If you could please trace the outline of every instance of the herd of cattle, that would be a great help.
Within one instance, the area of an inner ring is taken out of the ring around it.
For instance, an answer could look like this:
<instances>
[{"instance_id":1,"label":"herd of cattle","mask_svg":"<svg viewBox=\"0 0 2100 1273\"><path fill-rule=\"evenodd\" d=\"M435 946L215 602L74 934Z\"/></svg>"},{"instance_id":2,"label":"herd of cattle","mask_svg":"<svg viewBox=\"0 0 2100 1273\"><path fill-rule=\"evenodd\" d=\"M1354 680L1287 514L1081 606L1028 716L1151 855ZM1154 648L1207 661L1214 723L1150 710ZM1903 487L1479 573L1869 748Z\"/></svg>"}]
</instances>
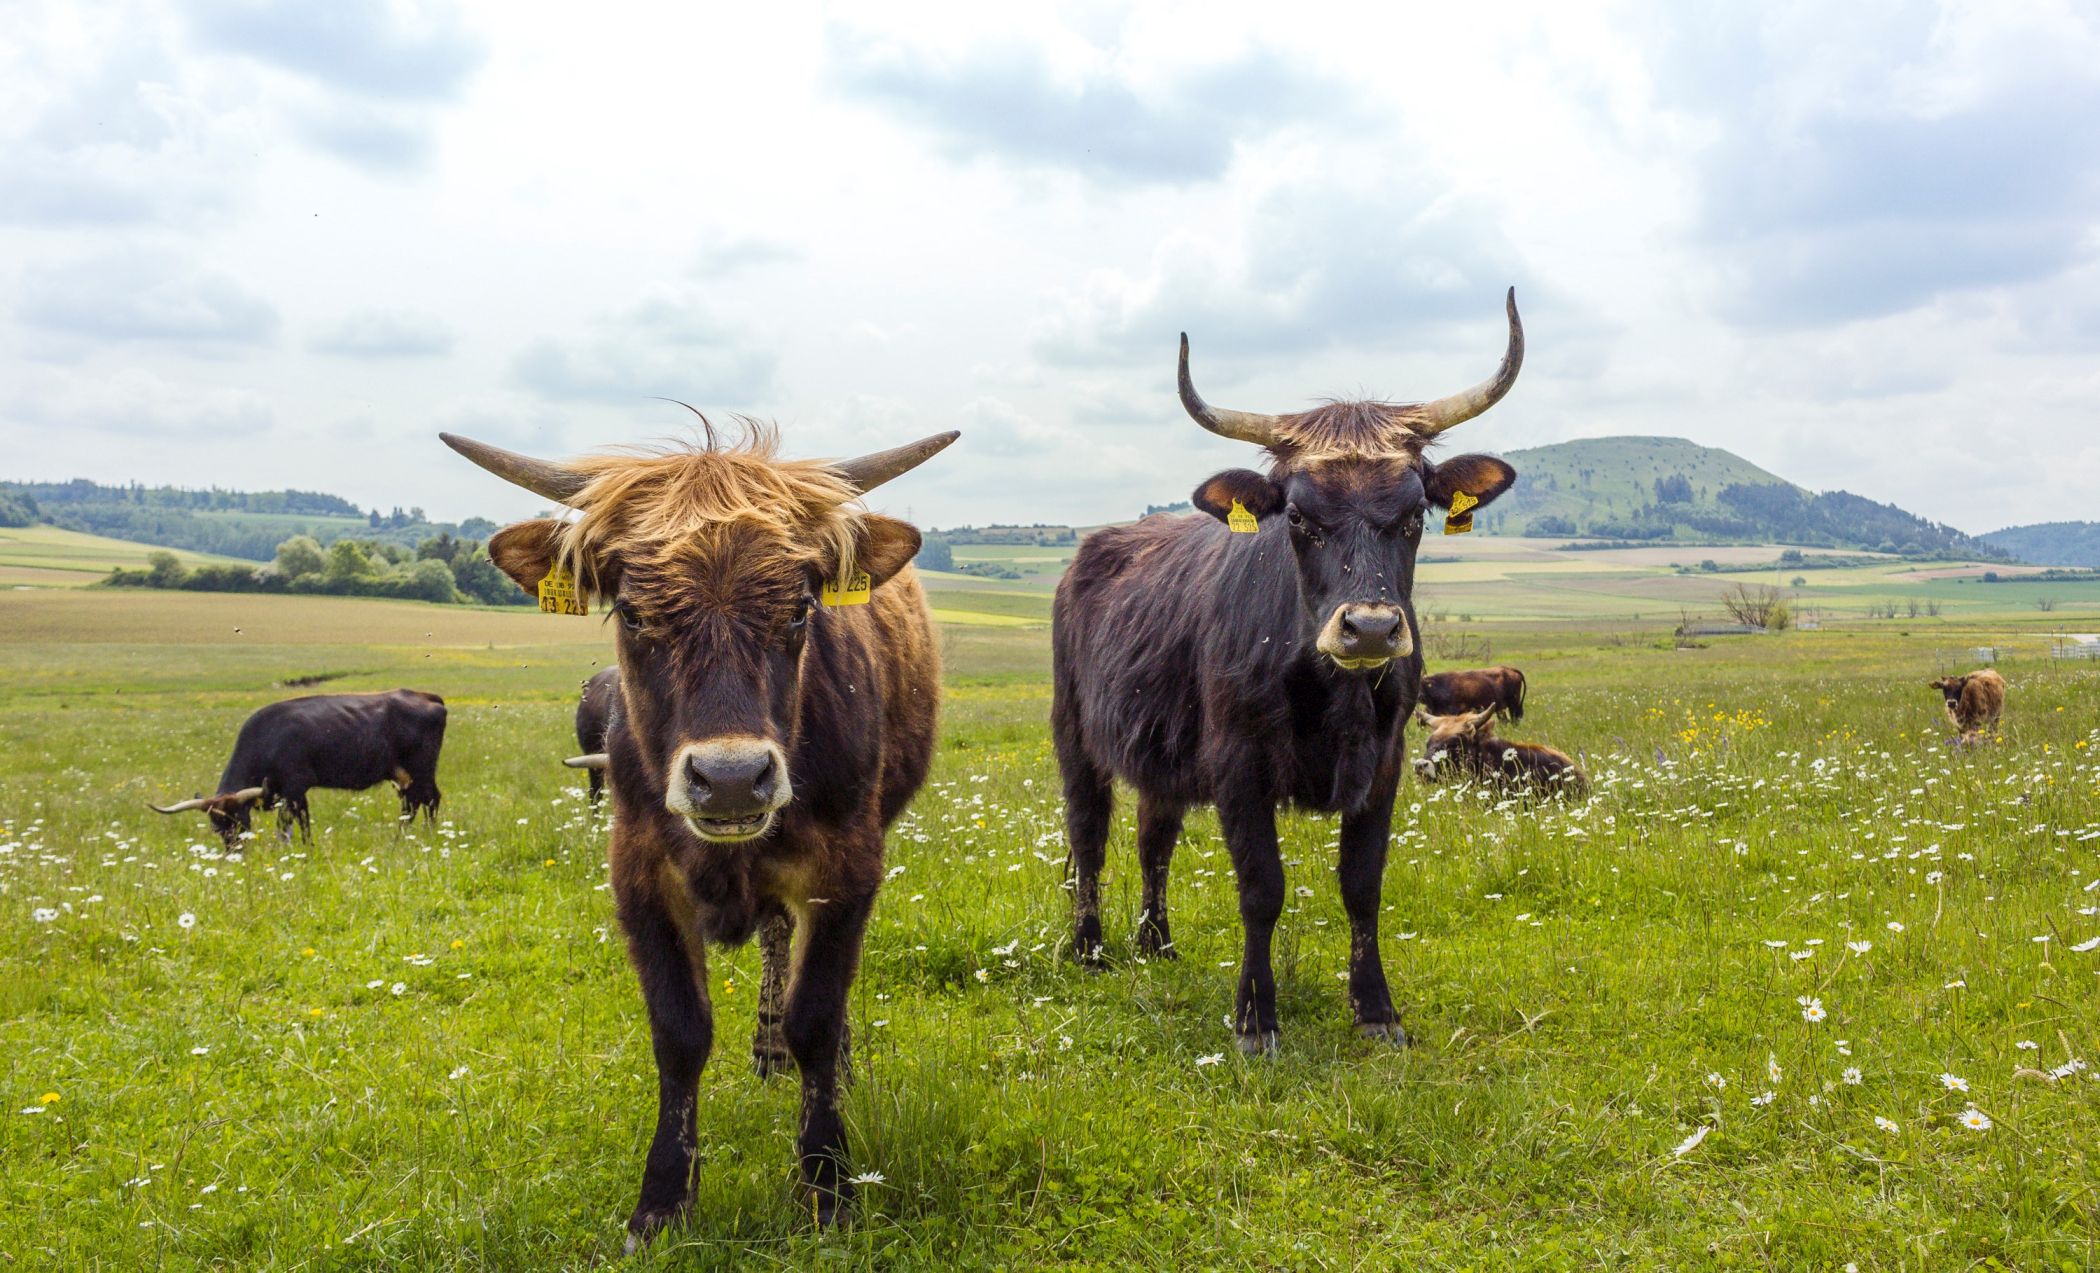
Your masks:
<instances>
[{"instance_id":1,"label":"herd of cattle","mask_svg":"<svg viewBox=\"0 0 2100 1273\"><path fill-rule=\"evenodd\" d=\"M507 526L490 540L491 559L527 592L594 599L615 614L618 661L585 684L575 724L593 802L609 782L611 886L652 1031L660 1109L629 1231L630 1249L682 1216L691 1198L698 1075L714 1044L706 948L759 938L762 968L754 1058L762 1074L793 1068L800 1080L799 1174L820 1224L839 1219L853 1192L837 1098L848 1041L845 1003L884 866L884 834L924 782L933 755L940 672L930 613L910 563L922 539L910 524L864 511L859 498L945 449L955 432L843 462L784 460L769 425L724 445L702 419L702 443L549 462L447 434L442 440L480 467L573 512ZM1370 1038L1406 1042L1379 956L1380 895L1410 715L1429 732L1415 769L1424 780L1487 783L1530 798L1585 795L1583 771L1562 751L1495 737L1496 720L1523 720L1526 680L1514 667L1424 675L1412 597L1417 549L1432 507L1453 534L1515 481L1506 462L1477 454L1430 461L1430 442L1500 401L1519 373L1525 343L1512 292L1506 354L1492 379L1424 404L1334 403L1287 416L1213 408L1195 392L1183 337L1178 385L1185 410L1204 429L1263 448L1266 468L1219 472L1195 489L1196 515L1160 515L1088 536L1058 587L1053 612L1053 735L1063 780L1077 959L1104 959L1099 884L1118 777L1137 792L1142 903L1135 948L1171 958L1167 874L1187 809L1215 805L1237 880L1244 945L1232 1024L1242 1051L1267 1054L1279 1046L1270 942L1286 894L1275 812L1281 804L1340 814L1339 885L1351 930L1348 987L1354 1025ZM278 809L281 834L309 830L308 790L397 784L404 818L435 815L446 707L435 694L403 691L294 699L261 709L245 723L216 794L157 809L204 811L231 845L248 832L253 808ZM2004 681L1988 671L1936 682L1964 739L1979 739L2003 709Z\"/></svg>"}]
</instances>

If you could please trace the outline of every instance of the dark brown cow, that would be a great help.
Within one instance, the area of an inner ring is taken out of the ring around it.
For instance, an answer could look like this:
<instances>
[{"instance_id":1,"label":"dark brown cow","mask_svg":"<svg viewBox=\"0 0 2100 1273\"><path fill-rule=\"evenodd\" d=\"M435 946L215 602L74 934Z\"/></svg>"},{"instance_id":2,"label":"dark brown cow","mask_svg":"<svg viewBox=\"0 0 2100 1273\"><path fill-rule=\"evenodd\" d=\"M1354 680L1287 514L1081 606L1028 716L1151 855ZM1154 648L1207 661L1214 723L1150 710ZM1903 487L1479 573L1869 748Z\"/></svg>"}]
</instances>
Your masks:
<instances>
[{"instance_id":1,"label":"dark brown cow","mask_svg":"<svg viewBox=\"0 0 2100 1273\"><path fill-rule=\"evenodd\" d=\"M575 729L578 745L582 754L564 761L566 766L587 771L590 803L595 806L601 799L604 772L608 762L604 754L607 734L618 708L619 696L619 669L614 666L602 669L584 682L575 715Z\"/></svg>"},{"instance_id":2,"label":"dark brown cow","mask_svg":"<svg viewBox=\"0 0 2100 1273\"><path fill-rule=\"evenodd\" d=\"M1929 682L1929 686L1942 691L1946 714L1958 733L1957 744L1977 745L1996 729L2005 704L2006 683L1999 673L1991 669L1983 669L1962 675L1942 677Z\"/></svg>"},{"instance_id":3,"label":"dark brown cow","mask_svg":"<svg viewBox=\"0 0 2100 1273\"><path fill-rule=\"evenodd\" d=\"M1523 719L1526 684L1524 674L1514 667L1499 666L1491 668L1463 670L1428 675L1423 679L1420 700L1421 709L1434 716L1446 716L1491 709L1504 719L1514 722Z\"/></svg>"},{"instance_id":4,"label":"dark brown cow","mask_svg":"<svg viewBox=\"0 0 2100 1273\"><path fill-rule=\"evenodd\" d=\"M422 691L399 689L389 692L306 696L277 702L257 710L244 722L215 794L152 808L165 815L201 809L230 850L250 831L253 808L278 809L279 837L288 840L293 826L311 843L311 816L306 793L315 788L360 790L391 781L399 792L403 822L420 812L431 822L442 798L435 777L448 716L442 697Z\"/></svg>"},{"instance_id":5,"label":"dark brown cow","mask_svg":"<svg viewBox=\"0 0 2100 1273\"><path fill-rule=\"evenodd\" d=\"M609 852L613 893L650 1020L659 1084L658 1120L629 1229L631 1248L682 1216L690 1201L697 1079L714 1042L705 945L739 945L763 929L758 1040L762 1073L790 1058L801 1074L800 1173L820 1223L831 1224L849 1202L845 1133L837 1104L848 992L883 869L885 831L922 784L933 756L940 663L923 592L908 565L922 539L910 524L861 511L857 498L948 446L954 433L842 463L780 460L772 427L752 423L739 446L693 446L547 462L444 434L452 448L510 482L581 511L580 520L541 519L508 526L489 541L494 563L530 592L560 564L574 573L579 593L607 602L617 619L620 703L606 742L613 810Z\"/></svg>"},{"instance_id":6,"label":"dark brown cow","mask_svg":"<svg viewBox=\"0 0 2100 1273\"><path fill-rule=\"evenodd\" d=\"M1341 814L1339 882L1352 933L1348 989L1355 1023L1366 1034L1404 1043L1376 943L1379 899L1406 722L1417 698L1422 667L1411 600L1416 552L1430 506L1477 509L1507 489L1516 475L1503 461L1473 454L1432 463L1423 454L1435 436L1489 408L1509 390L1521 364L1524 339L1511 293L1507 351L1496 377L1468 391L1426 404L1340 403L1282 417L1211 408L1194 390L1183 337L1179 385L1184 408L1206 430L1267 448L1269 471L1227 470L1201 483L1192 501L1206 516L1155 516L1088 536L1057 588L1053 634L1053 730L1064 786L1075 909L1074 951L1087 962L1103 954L1098 885L1117 776L1136 788L1144 905L1136 939L1139 951L1171 954L1166 892L1169 863L1188 806L1215 803L1237 878L1244 939L1233 1025L1242 1051L1272 1052L1279 1042L1270 944L1286 893L1274 811L1282 803Z\"/></svg>"},{"instance_id":7,"label":"dark brown cow","mask_svg":"<svg viewBox=\"0 0 2100 1273\"><path fill-rule=\"evenodd\" d=\"M1418 715L1429 732L1423 756L1414 763L1418 774L1426 782L1476 781L1527 794L1584 798L1588 790L1586 776L1573 759L1558 750L1541 744L1503 740L1493 735L1494 708L1442 716L1424 711Z\"/></svg>"}]
</instances>

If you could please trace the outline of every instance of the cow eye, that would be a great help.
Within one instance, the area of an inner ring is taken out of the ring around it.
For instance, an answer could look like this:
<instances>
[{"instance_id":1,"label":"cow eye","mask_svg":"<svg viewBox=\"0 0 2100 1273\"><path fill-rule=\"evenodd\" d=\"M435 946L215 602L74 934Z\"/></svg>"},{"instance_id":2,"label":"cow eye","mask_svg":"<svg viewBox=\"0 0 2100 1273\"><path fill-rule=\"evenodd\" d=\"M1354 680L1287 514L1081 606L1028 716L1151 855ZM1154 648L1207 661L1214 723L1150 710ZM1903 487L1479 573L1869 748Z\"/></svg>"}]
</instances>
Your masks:
<instances>
[{"instance_id":1,"label":"cow eye","mask_svg":"<svg viewBox=\"0 0 2100 1273\"><path fill-rule=\"evenodd\" d=\"M813 610L813 603L811 597L805 596L796 603L796 607L790 619L789 627L791 632L799 632L804 629Z\"/></svg>"},{"instance_id":2,"label":"cow eye","mask_svg":"<svg viewBox=\"0 0 2100 1273\"><path fill-rule=\"evenodd\" d=\"M615 608L626 630L633 633L639 633L644 626L643 619L635 609L626 602L619 602Z\"/></svg>"}]
</instances>

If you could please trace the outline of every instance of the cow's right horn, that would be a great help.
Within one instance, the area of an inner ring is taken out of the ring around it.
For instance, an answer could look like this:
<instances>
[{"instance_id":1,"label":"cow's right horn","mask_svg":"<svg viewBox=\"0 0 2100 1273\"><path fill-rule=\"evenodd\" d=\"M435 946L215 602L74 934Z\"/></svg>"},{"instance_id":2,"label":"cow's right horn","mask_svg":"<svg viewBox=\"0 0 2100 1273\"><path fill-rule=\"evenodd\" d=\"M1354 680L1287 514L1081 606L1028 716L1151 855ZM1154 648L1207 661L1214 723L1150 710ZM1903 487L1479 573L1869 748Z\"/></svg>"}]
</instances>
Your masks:
<instances>
[{"instance_id":1,"label":"cow's right horn","mask_svg":"<svg viewBox=\"0 0 2100 1273\"><path fill-rule=\"evenodd\" d=\"M1468 390L1411 408L1412 428L1420 436L1431 437L1481 414L1500 401L1513 385L1523 362L1525 347L1524 333L1511 286L1506 299L1508 334L1505 354L1494 376Z\"/></svg>"},{"instance_id":2,"label":"cow's right horn","mask_svg":"<svg viewBox=\"0 0 2100 1273\"><path fill-rule=\"evenodd\" d=\"M1264 446L1274 446L1278 439L1277 425L1281 417L1210 407L1195 390L1189 368L1189 344L1187 334L1182 332L1178 370L1178 383L1181 402L1190 416L1204 428L1219 435Z\"/></svg>"},{"instance_id":3,"label":"cow's right horn","mask_svg":"<svg viewBox=\"0 0 2100 1273\"><path fill-rule=\"evenodd\" d=\"M168 806L155 805L149 802L148 807L161 814L173 814L200 809L209 803L211 799L199 796Z\"/></svg>"},{"instance_id":4,"label":"cow's right horn","mask_svg":"<svg viewBox=\"0 0 2100 1273\"><path fill-rule=\"evenodd\" d=\"M608 768L608 753L601 752L577 756L565 759L562 763L568 768L587 770L604 770Z\"/></svg>"},{"instance_id":5,"label":"cow's right horn","mask_svg":"<svg viewBox=\"0 0 2100 1273\"><path fill-rule=\"evenodd\" d=\"M449 447L474 463L506 481L556 502L568 503L588 484L586 475L562 464L516 453L462 436L441 432L439 436Z\"/></svg>"},{"instance_id":6,"label":"cow's right horn","mask_svg":"<svg viewBox=\"0 0 2100 1273\"><path fill-rule=\"evenodd\" d=\"M951 430L926 437L906 445L835 462L832 467L857 493L862 495L916 467L945 448L960 436L958 431Z\"/></svg>"}]
</instances>

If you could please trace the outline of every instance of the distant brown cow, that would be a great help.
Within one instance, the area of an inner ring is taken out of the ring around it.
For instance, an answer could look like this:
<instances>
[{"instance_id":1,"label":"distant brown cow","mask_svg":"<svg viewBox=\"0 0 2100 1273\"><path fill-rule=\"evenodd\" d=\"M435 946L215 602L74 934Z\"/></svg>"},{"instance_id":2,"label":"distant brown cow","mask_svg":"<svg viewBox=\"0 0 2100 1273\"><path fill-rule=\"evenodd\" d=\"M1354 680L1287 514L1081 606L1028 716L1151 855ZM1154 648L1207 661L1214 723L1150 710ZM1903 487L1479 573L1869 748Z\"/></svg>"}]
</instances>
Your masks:
<instances>
[{"instance_id":1,"label":"distant brown cow","mask_svg":"<svg viewBox=\"0 0 2100 1273\"><path fill-rule=\"evenodd\" d=\"M1449 716L1491 709L1507 721L1523 720L1526 683L1524 674L1513 666L1444 672L1424 677L1420 705L1430 716Z\"/></svg>"},{"instance_id":2,"label":"distant brown cow","mask_svg":"<svg viewBox=\"0 0 2100 1273\"><path fill-rule=\"evenodd\" d=\"M1959 734L1958 742L1965 744L1980 743L1986 735L1995 731L2005 704L2006 682L1996 670L1985 669L1961 675L1943 677L1927 683L1943 692L1945 712Z\"/></svg>"},{"instance_id":3,"label":"distant brown cow","mask_svg":"<svg viewBox=\"0 0 2100 1273\"><path fill-rule=\"evenodd\" d=\"M1587 794L1587 778L1575 761L1564 753L1542 744L1506 741L1493 736L1494 708L1485 708L1475 712L1441 716L1417 713L1430 732L1423 756L1414 763L1419 776L1432 783L1449 779L1472 780L1539 795L1581 798Z\"/></svg>"}]
</instances>

